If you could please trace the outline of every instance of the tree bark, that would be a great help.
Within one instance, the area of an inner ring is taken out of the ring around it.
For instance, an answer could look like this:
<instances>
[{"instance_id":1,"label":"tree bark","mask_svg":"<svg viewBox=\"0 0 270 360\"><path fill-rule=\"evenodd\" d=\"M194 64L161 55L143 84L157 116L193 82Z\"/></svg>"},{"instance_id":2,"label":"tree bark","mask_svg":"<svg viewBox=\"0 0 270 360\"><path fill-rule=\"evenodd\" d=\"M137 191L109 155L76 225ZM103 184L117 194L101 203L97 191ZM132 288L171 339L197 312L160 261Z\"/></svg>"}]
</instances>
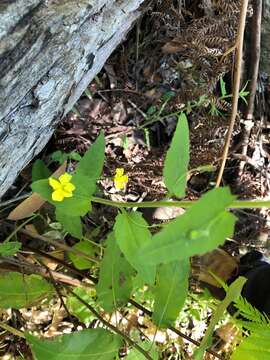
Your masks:
<instances>
[{"instance_id":1,"label":"tree bark","mask_svg":"<svg viewBox=\"0 0 270 360\"><path fill-rule=\"evenodd\" d=\"M1 0L0 5L0 95L0 197L5 193L23 167L44 148L57 125L78 99L94 76L98 73L111 53L123 39L127 32L143 10L142 6L145 0Z\"/></svg>"},{"instance_id":2,"label":"tree bark","mask_svg":"<svg viewBox=\"0 0 270 360\"><path fill-rule=\"evenodd\" d=\"M261 42L262 40L261 49L260 70L260 71L266 73L269 77L270 75L270 63L269 59L270 55L270 6L270 0L264 0L263 3L262 24L262 37Z\"/></svg>"}]
</instances>

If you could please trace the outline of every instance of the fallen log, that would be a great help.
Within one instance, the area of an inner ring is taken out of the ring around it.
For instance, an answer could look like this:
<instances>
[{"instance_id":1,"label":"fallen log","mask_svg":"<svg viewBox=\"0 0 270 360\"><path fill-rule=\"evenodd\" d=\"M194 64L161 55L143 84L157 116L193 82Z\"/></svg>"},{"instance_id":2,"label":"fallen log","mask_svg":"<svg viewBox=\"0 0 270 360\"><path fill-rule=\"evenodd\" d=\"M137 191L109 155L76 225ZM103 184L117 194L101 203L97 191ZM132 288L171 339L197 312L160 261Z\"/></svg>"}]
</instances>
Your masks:
<instances>
[{"instance_id":1,"label":"fallen log","mask_svg":"<svg viewBox=\"0 0 270 360\"><path fill-rule=\"evenodd\" d=\"M0 197L6 192L24 166L43 149L53 133L57 125L78 99L96 74L100 71L104 63L111 53L124 38L134 22L142 12L146 0L1 0L0 8L0 126Z\"/></svg>"}]
</instances>

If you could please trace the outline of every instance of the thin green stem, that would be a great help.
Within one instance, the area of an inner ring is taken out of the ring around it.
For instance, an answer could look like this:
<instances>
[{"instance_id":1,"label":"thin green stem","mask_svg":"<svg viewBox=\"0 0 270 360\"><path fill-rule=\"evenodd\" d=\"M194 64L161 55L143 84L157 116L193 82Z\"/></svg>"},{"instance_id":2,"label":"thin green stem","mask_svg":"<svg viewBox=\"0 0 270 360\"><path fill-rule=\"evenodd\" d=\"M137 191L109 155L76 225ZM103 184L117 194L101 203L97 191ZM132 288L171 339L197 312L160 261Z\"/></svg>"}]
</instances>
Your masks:
<instances>
[{"instance_id":1,"label":"thin green stem","mask_svg":"<svg viewBox=\"0 0 270 360\"><path fill-rule=\"evenodd\" d=\"M0 322L0 327L16 336L23 338L25 338L25 337L24 333L10 326L9 325L2 322Z\"/></svg>"},{"instance_id":2,"label":"thin green stem","mask_svg":"<svg viewBox=\"0 0 270 360\"><path fill-rule=\"evenodd\" d=\"M132 208L136 207L141 208L145 208L170 207L177 207L188 208L193 205L197 201L185 201L187 200L179 201L168 201L164 200L158 201L133 202L119 202L97 197L92 197L91 201L97 203L105 205L112 206L119 208ZM231 209L237 209L258 208L270 208L270 201L260 200L237 200L232 202L232 204L228 207Z\"/></svg>"},{"instance_id":3,"label":"thin green stem","mask_svg":"<svg viewBox=\"0 0 270 360\"><path fill-rule=\"evenodd\" d=\"M32 221L32 220L38 216L39 215L35 214L29 218L19 225L17 226L16 227L12 233L3 241L5 242L9 242L17 233L18 232L28 223Z\"/></svg>"}]
</instances>

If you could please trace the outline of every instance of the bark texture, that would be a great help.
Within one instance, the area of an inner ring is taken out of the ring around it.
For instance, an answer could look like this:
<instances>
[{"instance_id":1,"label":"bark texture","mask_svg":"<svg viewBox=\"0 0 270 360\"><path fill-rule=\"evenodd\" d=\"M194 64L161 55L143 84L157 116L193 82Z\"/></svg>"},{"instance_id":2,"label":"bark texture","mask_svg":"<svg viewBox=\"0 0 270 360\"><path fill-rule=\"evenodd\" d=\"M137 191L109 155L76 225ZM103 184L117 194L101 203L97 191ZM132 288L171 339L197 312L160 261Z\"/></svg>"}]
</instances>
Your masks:
<instances>
[{"instance_id":1,"label":"bark texture","mask_svg":"<svg viewBox=\"0 0 270 360\"><path fill-rule=\"evenodd\" d=\"M0 197L5 193L23 167L35 156L41 151L53 133L56 126L71 108L86 88L89 83L100 70L111 53L123 39L135 20L141 13L144 0L1 0L0 5L0 155Z\"/></svg>"},{"instance_id":2,"label":"bark texture","mask_svg":"<svg viewBox=\"0 0 270 360\"><path fill-rule=\"evenodd\" d=\"M270 0L264 0L263 3L262 24L261 54L260 65L260 71L266 73L269 77L270 75L270 62L269 57L270 59Z\"/></svg>"}]
</instances>

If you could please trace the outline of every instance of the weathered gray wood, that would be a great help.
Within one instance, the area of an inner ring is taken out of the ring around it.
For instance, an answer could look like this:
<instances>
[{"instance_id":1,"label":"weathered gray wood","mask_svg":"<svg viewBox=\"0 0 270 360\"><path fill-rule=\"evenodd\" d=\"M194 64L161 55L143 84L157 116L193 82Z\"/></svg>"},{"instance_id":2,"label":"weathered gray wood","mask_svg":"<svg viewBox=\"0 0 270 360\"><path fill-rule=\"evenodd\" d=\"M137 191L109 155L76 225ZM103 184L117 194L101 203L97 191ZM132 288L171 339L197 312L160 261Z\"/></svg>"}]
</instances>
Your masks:
<instances>
[{"instance_id":1,"label":"weathered gray wood","mask_svg":"<svg viewBox=\"0 0 270 360\"><path fill-rule=\"evenodd\" d=\"M0 142L0 197L4 194L22 168L36 155L41 151L51 136L56 126L63 117L72 107L95 75L99 72L107 58L124 37L142 10L141 6L145 0L4 0L0 0Z\"/></svg>"}]
</instances>

